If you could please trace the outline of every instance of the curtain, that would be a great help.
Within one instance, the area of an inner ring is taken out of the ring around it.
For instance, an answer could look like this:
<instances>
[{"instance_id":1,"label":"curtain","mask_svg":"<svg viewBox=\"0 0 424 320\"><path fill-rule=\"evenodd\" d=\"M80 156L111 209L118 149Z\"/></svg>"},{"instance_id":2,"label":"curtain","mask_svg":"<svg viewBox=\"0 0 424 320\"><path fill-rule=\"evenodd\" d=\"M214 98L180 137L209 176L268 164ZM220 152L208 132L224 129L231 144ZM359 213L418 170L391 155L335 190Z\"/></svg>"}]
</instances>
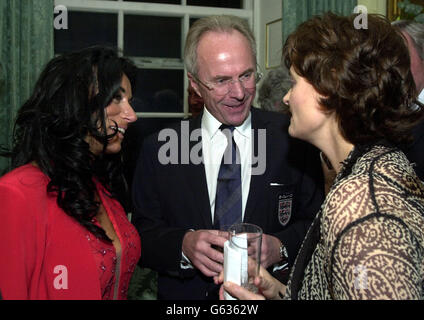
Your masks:
<instances>
[{"instance_id":1,"label":"curtain","mask_svg":"<svg viewBox=\"0 0 424 320\"><path fill-rule=\"evenodd\" d=\"M43 67L54 55L53 40L53 16L54 0L0 0L0 146L10 148L13 123L18 109L30 95L34 85ZM9 167L9 160L0 157L0 174L4 173Z\"/></svg>"},{"instance_id":2,"label":"curtain","mask_svg":"<svg viewBox=\"0 0 424 320\"><path fill-rule=\"evenodd\" d=\"M283 11L282 15L283 19L283 44L290 33L294 31L298 25L313 16L329 11L344 15L348 15L352 13L357 4L357 0L287 0L283 0Z\"/></svg>"}]
</instances>

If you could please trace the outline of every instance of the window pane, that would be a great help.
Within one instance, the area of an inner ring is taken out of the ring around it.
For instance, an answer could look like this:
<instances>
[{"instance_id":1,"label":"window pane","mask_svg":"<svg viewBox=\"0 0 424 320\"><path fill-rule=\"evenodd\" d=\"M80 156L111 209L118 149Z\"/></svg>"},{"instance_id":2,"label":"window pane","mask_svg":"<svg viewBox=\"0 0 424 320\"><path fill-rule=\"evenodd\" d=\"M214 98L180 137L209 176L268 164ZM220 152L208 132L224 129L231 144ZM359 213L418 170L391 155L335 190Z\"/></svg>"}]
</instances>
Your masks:
<instances>
[{"instance_id":1,"label":"window pane","mask_svg":"<svg viewBox=\"0 0 424 320\"><path fill-rule=\"evenodd\" d=\"M63 53L84 48L94 45L105 45L117 48L117 24L118 18L117 14L68 11L68 29L54 30L54 37L55 53Z\"/></svg>"},{"instance_id":2,"label":"window pane","mask_svg":"<svg viewBox=\"0 0 424 320\"><path fill-rule=\"evenodd\" d=\"M183 80L184 70L145 69L138 69L135 96L133 107L136 112L173 112L181 113L183 112L184 86Z\"/></svg>"},{"instance_id":3,"label":"window pane","mask_svg":"<svg viewBox=\"0 0 424 320\"><path fill-rule=\"evenodd\" d=\"M198 6L217 7L230 8L243 9L243 1L241 0L187 0L187 5Z\"/></svg>"},{"instance_id":4,"label":"window pane","mask_svg":"<svg viewBox=\"0 0 424 320\"><path fill-rule=\"evenodd\" d=\"M166 17L131 15L125 15L124 22L124 53L128 56L150 57L169 58L181 58L181 32L182 18Z\"/></svg>"},{"instance_id":5,"label":"window pane","mask_svg":"<svg viewBox=\"0 0 424 320\"><path fill-rule=\"evenodd\" d=\"M190 28L196 21L200 19L201 18L190 18L189 23ZM249 25L249 21L247 20L246 21Z\"/></svg>"},{"instance_id":6,"label":"window pane","mask_svg":"<svg viewBox=\"0 0 424 320\"><path fill-rule=\"evenodd\" d=\"M189 27L191 27L194 23L195 22L199 19L201 18L190 18L189 23Z\"/></svg>"},{"instance_id":7,"label":"window pane","mask_svg":"<svg viewBox=\"0 0 424 320\"><path fill-rule=\"evenodd\" d=\"M181 0L126 0L124 1L132 2L136 2L151 3L168 4L181 4Z\"/></svg>"}]
</instances>

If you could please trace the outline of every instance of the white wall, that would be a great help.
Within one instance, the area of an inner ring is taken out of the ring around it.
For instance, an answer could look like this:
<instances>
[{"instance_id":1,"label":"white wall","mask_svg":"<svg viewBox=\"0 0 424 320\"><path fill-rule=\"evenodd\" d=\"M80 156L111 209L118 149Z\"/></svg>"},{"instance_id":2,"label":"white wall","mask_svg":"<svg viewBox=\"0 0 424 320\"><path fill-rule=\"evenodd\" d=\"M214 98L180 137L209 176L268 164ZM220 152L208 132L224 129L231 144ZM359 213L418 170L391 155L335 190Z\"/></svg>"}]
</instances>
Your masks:
<instances>
[{"instance_id":1,"label":"white wall","mask_svg":"<svg viewBox=\"0 0 424 320\"><path fill-rule=\"evenodd\" d=\"M259 29L257 37L258 51L258 62L261 67L265 77L269 70L266 70L265 58L266 52L266 24L276 20L282 18L282 0L257 0L255 3L256 8L260 7L257 13L258 20L258 27ZM279 45L282 49L282 38L279 42L273 45Z\"/></svg>"},{"instance_id":2,"label":"white wall","mask_svg":"<svg viewBox=\"0 0 424 320\"><path fill-rule=\"evenodd\" d=\"M368 13L374 13L381 14L386 16L387 12L387 0L358 0L358 5L363 5L367 7L368 11Z\"/></svg>"}]
</instances>

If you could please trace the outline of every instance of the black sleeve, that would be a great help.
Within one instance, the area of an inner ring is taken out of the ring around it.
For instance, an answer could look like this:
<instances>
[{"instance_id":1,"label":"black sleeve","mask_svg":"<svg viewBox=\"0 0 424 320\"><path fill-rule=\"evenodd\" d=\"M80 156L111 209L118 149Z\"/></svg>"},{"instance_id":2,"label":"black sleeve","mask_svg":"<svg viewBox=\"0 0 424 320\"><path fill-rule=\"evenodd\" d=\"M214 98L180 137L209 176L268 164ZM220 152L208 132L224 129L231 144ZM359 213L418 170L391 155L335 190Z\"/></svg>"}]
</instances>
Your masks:
<instances>
[{"instance_id":1,"label":"black sleeve","mask_svg":"<svg viewBox=\"0 0 424 320\"><path fill-rule=\"evenodd\" d=\"M156 271L161 272L175 273L180 271L181 251L183 238L187 230L182 228L170 227L163 213L163 208L160 200L166 189L162 184L167 182L163 178L164 174L163 169L158 160L158 153L159 147L157 136L150 136L144 143L140 154L133 181L132 195L133 201L133 216L132 220L140 235L141 241L141 251L140 266L150 268Z\"/></svg>"},{"instance_id":2,"label":"black sleeve","mask_svg":"<svg viewBox=\"0 0 424 320\"><path fill-rule=\"evenodd\" d=\"M413 134L413 139L414 139L412 144L408 146L404 146L402 149L405 153L408 159L412 164L417 175L421 180L424 180L424 151L423 153L424 147L424 121L414 128L412 132Z\"/></svg>"}]
</instances>

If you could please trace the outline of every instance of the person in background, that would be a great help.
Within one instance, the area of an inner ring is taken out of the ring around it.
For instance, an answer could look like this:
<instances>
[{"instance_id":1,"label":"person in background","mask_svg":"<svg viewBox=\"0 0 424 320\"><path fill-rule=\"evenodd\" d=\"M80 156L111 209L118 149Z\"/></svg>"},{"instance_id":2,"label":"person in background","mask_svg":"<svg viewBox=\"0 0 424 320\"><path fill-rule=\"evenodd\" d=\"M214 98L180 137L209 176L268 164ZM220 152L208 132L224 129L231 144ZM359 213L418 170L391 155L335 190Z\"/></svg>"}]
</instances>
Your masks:
<instances>
[{"instance_id":1,"label":"person in background","mask_svg":"<svg viewBox=\"0 0 424 320\"><path fill-rule=\"evenodd\" d=\"M145 141L133 180L134 222L140 234L143 245L141 266L158 271L158 299L192 299L196 300L217 299L219 287L214 284L213 279L222 269L223 258L222 247L227 239L220 230L241 221L258 225L263 231L261 264L282 277L292 263L314 215L323 201L323 186L318 151L302 142L288 137L288 116L252 108L258 80L255 39L246 21L238 17L225 16L211 16L197 20L190 29L185 46L185 60L191 85L204 102L205 108L199 116L157 133Z\"/></svg>"},{"instance_id":2,"label":"person in background","mask_svg":"<svg viewBox=\"0 0 424 320\"><path fill-rule=\"evenodd\" d=\"M100 47L92 47L80 51L60 55L49 62L40 76L31 96L19 110L14 129L12 149L2 154L11 157L12 171L0 178L0 250L2 254L0 265L0 286L3 299L126 299L129 282L140 256L140 241L138 233L128 220L124 209L129 205L126 201L128 190L123 174L121 155L121 145L128 127L136 118L131 102L135 71L134 65L111 49Z\"/></svg>"},{"instance_id":3,"label":"person in background","mask_svg":"<svg viewBox=\"0 0 424 320\"><path fill-rule=\"evenodd\" d=\"M258 93L258 103L261 108L265 110L277 112L285 112L289 111L283 102L283 98L290 88L291 85L289 72L284 65L277 68L270 70L268 74L263 81Z\"/></svg>"},{"instance_id":4,"label":"person in background","mask_svg":"<svg viewBox=\"0 0 424 320\"><path fill-rule=\"evenodd\" d=\"M410 57L411 63L411 70L417 89L418 94L418 99L422 104L424 101L424 34L424 24L409 20L398 20L391 23L396 29L401 31L406 41Z\"/></svg>"},{"instance_id":5,"label":"person in background","mask_svg":"<svg viewBox=\"0 0 424 320\"><path fill-rule=\"evenodd\" d=\"M304 240L291 272L287 288L263 269L255 281L260 294L255 294L233 283L225 283L223 288L232 295L242 299L385 299L423 299L424 267L424 184L417 176L405 154L396 147L411 139L410 129L423 118L424 110L416 99L417 91L411 71L408 50L403 38L384 17L368 14L368 29L355 29L354 24L357 14L346 17L328 13L303 22L288 38L283 48L284 59L293 79L293 86L284 99L291 111L290 135L308 141L324 152L337 173L337 177ZM420 108L410 108L415 102Z\"/></svg>"},{"instance_id":6,"label":"person in background","mask_svg":"<svg viewBox=\"0 0 424 320\"><path fill-rule=\"evenodd\" d=\"M406 40L411 62L411 71L417 88L418 98L419 102L424 103L424 24L408 20L399 20L391 23L395 28L401 31ZM413 142L402 147L402 149L408 158L414 165L414 169L421 180L424 180L424 120L413 129L413 134L414 138ZM413 107L417 108L418 106L414 104Z\"/></svg>"}]
</instances>

